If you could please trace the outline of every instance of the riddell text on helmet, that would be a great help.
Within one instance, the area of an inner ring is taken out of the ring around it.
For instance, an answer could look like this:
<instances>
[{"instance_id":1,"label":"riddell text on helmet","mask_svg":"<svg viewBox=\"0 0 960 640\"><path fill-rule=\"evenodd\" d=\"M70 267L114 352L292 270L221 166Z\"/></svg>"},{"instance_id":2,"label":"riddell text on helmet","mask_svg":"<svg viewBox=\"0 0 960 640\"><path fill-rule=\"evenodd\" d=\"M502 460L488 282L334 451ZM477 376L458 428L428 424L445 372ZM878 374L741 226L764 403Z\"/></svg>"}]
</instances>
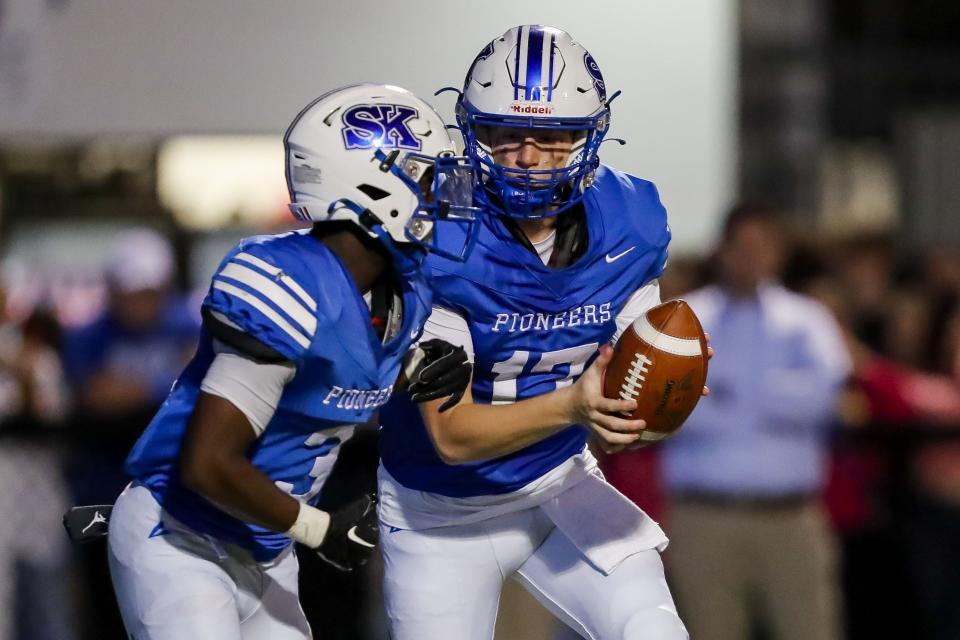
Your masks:
<instances>
[{"instance_id":1,"label":"riddell text on helmet","mask_svg":"<svg viewBox=\"0 0 960 640\"><path fill-rule=\"evenodd\" d=\"M510 110L515 113L532 114L552 114L554 110L553 106L536 104L515 104L510 105Z\"/></svg>"}]
</instances>

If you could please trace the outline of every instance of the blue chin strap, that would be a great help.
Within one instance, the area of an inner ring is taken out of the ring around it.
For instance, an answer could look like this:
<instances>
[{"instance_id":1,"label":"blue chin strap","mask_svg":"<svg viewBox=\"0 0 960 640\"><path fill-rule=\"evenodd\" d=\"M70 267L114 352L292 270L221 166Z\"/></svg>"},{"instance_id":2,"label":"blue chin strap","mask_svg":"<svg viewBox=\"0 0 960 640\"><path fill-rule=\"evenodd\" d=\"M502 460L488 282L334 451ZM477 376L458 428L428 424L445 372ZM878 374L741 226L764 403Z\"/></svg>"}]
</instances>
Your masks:
<instances>
[{"instance_id":1,"label":"blue chin strap","mask_svg":"<svg viewBox=\"0 0 960 640\"><path fill-rule=\"evenodd\" d=\"M596 116L583 118L551 118L508 116L479 112L462 99L458 104L457 117L464 140L467 155L474 159L479 168L480 178L476 194L477 200L494 213L521 219L536 219L554 216L571 208L581 201L589 181L599 165L598 150L609 127L609 111L605 109ZM575 162L557 170L532 170L502 167L496 164L478 140L477 127L510 127L537 130L584 132L585 139Z\"/></svg>"},{"instance_id":2,"label":"blue chin strap","mask_svg":"<svg viewBox=\"0 0 960 640\"><path fill-rule=\"evenodd\" d=\"M381 242L386 248L392 259L395 269L399 275L406 277L412 276L421 269L422 265L427 253L420 245L412 244L405 248L398 246L389 235L382 225L377 225L374 230Z\"/></svg>"},{"instance_id":3,"label":"blue chin strap","mask_svg":"<svg viewBox=\"0 0 960 640\"><path fill-rule=\"evenodd\" d=\"M560 192L568 190L564 184L543 188L533 189L517 186L506 180L497 180L493 186L498 199L502 202L506 210L523 217L534 217L540 212L548 212L552 214L560 213L556 205L564 199Z\"/></svg>"},{"instance_id":4,"label":"blue chin strap","mask_svg":"<svg viewBox=\"0 0 960 640\"><path fill-rule=\"evenodd\" d=\"M464 262L475 244L479 229L478 217L482 209L473 205L476 170L470 157L460 156L436 157L409 152L403 155L403 162L418 161L434 168L429 193L425 195L419 183L405 173L397 163L398 151L387 154L381 149L376 149L375 158L379 160L381 170L388 170L401 180L418 197L418 207L405 229L405 235L410 243L420 246L426 251L457 262ZM432 225L429 239L425 240L411 232L411 228L418 220ZM441 246L439 240L440 235L453 237L456 232L457 237L448 250Z\"/></svg>"},{"instance_id":5,"label":"blue chin strap","mask_svg":"<svg viewBox=\"0 0 960 640\"><path fill-rule=\"evenodd\" d=\"M389 254L393 268L397 276L404 280L409 281L422 272L422 265L427 253L425 245L421 243L400 244L393 239L380 221L372 212L349 199L341 199L331 203L328 208L328 213L332 213L337 206L344 206L354 212L363 226L375 233L381 244ZM430 301L425 298L421 287L413 287L414 292L423 307L429 307ZM418 340L424 329L421 325L414 340Z\"/></svg>"},{"instance_id":6,"label":"blue chin strap","mask_svg":"<svg viewBox=\"0 0 960 640\"><path fill-rule=\"evenodd\" d=\"M422 245L412 243L406 247L399 246L386 230L379 218L370 211L350 199L345 198L331 202L327 212L332 214L337 207L345 207L356 214L361 225L375 234L390 256L393 266L400 276L410 276L420 269L426 254L426 250Z\"/></svg>"}]
</instances>

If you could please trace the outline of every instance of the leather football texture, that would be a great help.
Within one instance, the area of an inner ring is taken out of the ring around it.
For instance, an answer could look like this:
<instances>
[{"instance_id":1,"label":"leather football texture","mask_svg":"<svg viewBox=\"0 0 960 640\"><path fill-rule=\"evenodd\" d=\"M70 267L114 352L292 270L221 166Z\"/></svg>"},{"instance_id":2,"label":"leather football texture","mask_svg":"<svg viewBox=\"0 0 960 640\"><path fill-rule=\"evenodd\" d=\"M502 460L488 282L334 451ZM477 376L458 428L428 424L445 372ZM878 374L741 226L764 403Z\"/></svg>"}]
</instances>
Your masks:
<instances>
[{"instance_id":1,"label":"leather football texture","mask_svg":"<svg viewBox=\"0 0 960 640\"><path fill-rule=\"evenodd\" d=\"M627 328L614 348L614 355L604 374L604 395L609 398L636 399L637 407L630 415L630 419L644 419L648 426L641 433L641 441L652 442L672 435L679 429L698 403L706 380L708 364L706 336L698 319L688 304L682 300L672 300L650 309Z\"/></svg>"}]
</instances>

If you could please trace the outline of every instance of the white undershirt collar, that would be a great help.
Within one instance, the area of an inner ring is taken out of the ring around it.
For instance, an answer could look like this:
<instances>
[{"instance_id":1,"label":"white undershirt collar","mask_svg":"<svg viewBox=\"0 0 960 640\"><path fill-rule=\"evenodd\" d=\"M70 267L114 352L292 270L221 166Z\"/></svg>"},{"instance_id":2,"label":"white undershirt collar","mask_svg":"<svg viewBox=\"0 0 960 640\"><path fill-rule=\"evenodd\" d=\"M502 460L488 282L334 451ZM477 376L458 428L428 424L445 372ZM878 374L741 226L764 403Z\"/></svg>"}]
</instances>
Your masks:
<instances>
[{"instance_id":1,"label":"white undershirt collar","mask_svg":"<svg viewBox=\"0 0 960 640\"><path fill-rule=\"evenodd\" d=\"M545 265L547 265L552 254L556 238L556 229L552 229L548 236L541 240L531 243L537 254Z\"/></svg>"}]
</instances>

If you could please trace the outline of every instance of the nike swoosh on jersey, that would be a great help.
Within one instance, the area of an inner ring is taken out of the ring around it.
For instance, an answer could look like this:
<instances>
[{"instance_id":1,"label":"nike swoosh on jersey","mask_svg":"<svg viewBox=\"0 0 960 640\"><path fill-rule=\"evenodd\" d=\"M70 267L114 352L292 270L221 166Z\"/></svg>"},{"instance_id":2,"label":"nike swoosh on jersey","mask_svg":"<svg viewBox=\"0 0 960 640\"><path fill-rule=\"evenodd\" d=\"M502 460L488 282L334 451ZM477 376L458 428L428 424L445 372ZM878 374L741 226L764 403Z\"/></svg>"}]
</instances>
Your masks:
<instances>
[{"instance_id":1,"label":"nike swoosh on jersey","mask_svg":"<svg viewBox=\"0 0 960 640\"><path fill-rule=\"evenodd\" d=\"M358 527L356 525L347 530L347 538L351 541L355 543L372 549L375 545L357 535L356 531Z\"/></svg>"},{"instance_id":2,"label":"nike swoosh on jersey","mask_svg":"<svg viewBox=\"0 0 960 640\"><path fill-rule=\"evenodd\" d=\"M612 256L608 253L605 257L605 261L608 263L612 263L621 258L632 251L637 247L634 246L616 255Z\"/></svg>"}]
</instances>

